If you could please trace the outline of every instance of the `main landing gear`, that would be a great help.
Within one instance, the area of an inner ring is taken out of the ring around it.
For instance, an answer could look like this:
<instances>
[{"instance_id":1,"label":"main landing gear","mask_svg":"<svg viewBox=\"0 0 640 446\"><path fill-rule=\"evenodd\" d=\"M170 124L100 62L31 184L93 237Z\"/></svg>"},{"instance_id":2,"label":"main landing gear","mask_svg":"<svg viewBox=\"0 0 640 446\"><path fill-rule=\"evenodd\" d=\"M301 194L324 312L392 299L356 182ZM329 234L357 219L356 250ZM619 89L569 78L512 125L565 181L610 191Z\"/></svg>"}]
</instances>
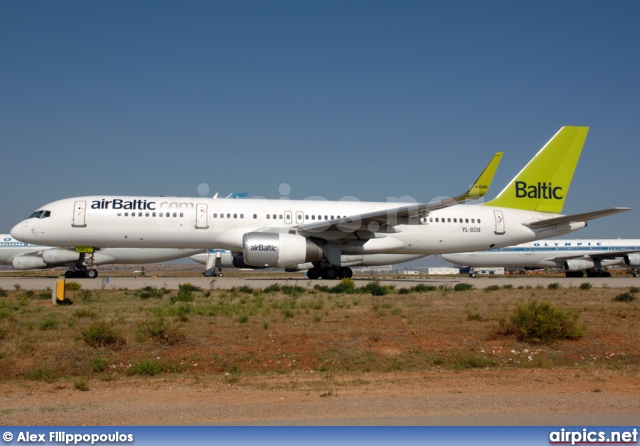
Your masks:
<instances>
[{"instance_id":1,"label":"main landing gear","mask_svg":"<svg viewBox=\"0 0 640 446\"><path fill-rule=\"evenodd\" d=\"M330 267L322 268L312 267L307 272L307 278L314 280L320 278L328 280L332 280L346 278L351 278L353 275L351 268L345 267Z\"/></svg>"},{"instance_id":2,"label":"main landing gear","mask_svg":"<svg viewBox=\"0 0 640 446\"><path fill-rule=\"evenodd\" d=\"M587 277L611 277L611 273L607 271L597 270L587 270L586 273ZM579 278L584 276L584 271L566 271L565 276L569 278L573 277L574 278Z\"/></svg>"},{"instance_id":3,"label":"main landing gear","mask_svg":"<svg viewBox=\"0 0 640 446\"><path fill-rule=\"evenodd\" d=\"M94 253L93 252L89 253L83 253L79 262L76 262L75 267L72 268L65 272L65 278L88 278L93 279L98 277L98 271L94 267Z\"/></svg>"},{"instance_id":4,"label":"main landing gear","mask_svg":"<svg viewBox=\"0 0 640 446\"><path fill-rule=\"evenodd\" d=\"M91 268L89 269L77 269L69 270L65 272L65 278L88 278L93 279L98 277L98 270Z\"/></svg>"}]
</instances>

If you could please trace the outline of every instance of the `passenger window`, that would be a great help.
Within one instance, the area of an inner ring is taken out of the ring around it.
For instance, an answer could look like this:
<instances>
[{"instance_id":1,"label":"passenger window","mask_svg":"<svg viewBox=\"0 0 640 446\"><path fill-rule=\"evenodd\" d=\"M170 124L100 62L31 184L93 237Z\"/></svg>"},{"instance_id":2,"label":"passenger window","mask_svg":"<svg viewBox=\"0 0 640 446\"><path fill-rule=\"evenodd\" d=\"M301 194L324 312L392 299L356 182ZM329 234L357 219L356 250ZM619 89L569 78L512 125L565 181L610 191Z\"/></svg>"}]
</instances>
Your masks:
<instances>
[{"instance_id":1,"label":"passenger window","mask_svg":"<svg viewBox=\"0 0 640 446\"><path fill-rule=\"evenodd\" d=\"M128 216L128 212L125 212L124 215L126 218Z\"/></svg>"},{"instance_id":2,"label":"passenger window","mask_svg":"<svg viewBox=\"0 0 640 446\"><path fill-rule=\"evenodd\" d=\"M231 214L229 213L228 213L226 218L231 218Z\"/></svg>"},{"instance_id":3,"label":"passenger window","mask_svg":"<svg viewBox=\"0 0 640 446\"><path fill-rule=\"evenodd\" d=\"M240 218L243 219L244 219L244 214L240 214Z\"/></svg>"},{"instance_id":4,"label":"passenger window","mask_svg":"<svg viewBox=\"0 0 640 446\"><path fill-rule=\"evenodd\" d=\"M480 219L478 219L477 222L479 225L481 223Z\"/></svg>"},{"instance_id":5,"label":"passenger window","mask_svg":"<svg viewBox=\"0 0 640 446\"><path fill-rule=\"evenodd\" d=\"M236 219L237 219L237 214L233 214L233 218Z\"/></svg>"},{"instance_id":6,"label":"passenger window","mask_svg":"<svg viewBox=\"0 0 640 446\"><path fill-rule=\"evenodd\" d=\"M213 216L213 218L217 218L217 213L214 213Z\"/></svg>"},{"instance_id":7,"label":"passenger window","mask_svg":"<svg viewBox=\"0 0 640 446\"><path fill-rule=\"evenodd\" d=\"M153 212L152 215L152 217L156 217L156 212Z\"/></svg>"},{"instance_id":8,"label":"passenger window","mask_svg":"<svg viewBox=\"0 0 640 446\"><path fill-rule=\"evenodd\" d=\"M471 219L471 223L475 223L475 219Z\"/></svg>"},{"instance_id":9,"label":"passenger window","mask_svg":"<svg viewBox=\"0 0 640 446\"><path fill-rule=\"evenodd\" d=\"M179 216L182 218L183 218L184 214L182 213L181 212Z\"/></svg>"},{"instance_id":10,"label":"passenger window","mask_svg":"<svg viewBox=\"0 0 640 446\"><path fill-rule=\"evenodd\" d=\"M176 217L177 215L177 214L175 211L173 214L174 219Z\"/></svg>"},{"instance_id":11,"label":"passenger window","mask_svg":"<svg viewBox=\"0 0 640 446\"><path fill-rule=\"evenodd\" d=\"M450 223L451 223L451 218L447 218L447 222Z\"/></svg>"},{"instance_id":12,"label":"passenger window","mask_svg":"<svg viewBox=\"0 0 640 446\"><path fill-rule=\"evenodd\" d=\"M170 217L170 213L168 212L166 212L165 215L165 217Z\"/></svg>"},{"instance_id":13,"label":"passenger window","mask_svg":"<svg viewBox=\"0 0 640 446\"><path fill-rule=\"evenodd\" d=\"M279 215L279 219L282 220L283 219L283 215Z\"/></svg>"},{"instance_id":14,"label":"passenger window","mask_svg":"<svg viewBox=\"0 0 640 446\"><path fill-rule=\"evenodd\" d=\"M469 218L465 219L465 223L469 223L469 219L467 219Z\"/></svg>"},{"instance_id":15,"label":"passenger window","mask_svg":"<svg viewBox=\"0 0 640 446\"><path fill-rule=\"evenodd\" d=\"M457 218L454 218L453 221L455 223L457 223Z\"/></svg>"},{"instance_id":16,"label":"passenger window","mask_svg":"<svg viewBox=\"0 0 640 446\"><path fill-rule=\"evenodd\" d=\"M270 214L267 214L266 217L268 219L270 219Z\"/></svg>"},{"instance_id":17,"label":"passenger window","mask_svg":"<svg viewBox=\"0 0 640 446\"><path fill-rule=\"evenodd\" d=\"M142 211L141 213L140 211L138 214L139 217L142 217L143 215Z\"/></svg>"},{"instance_id":18,"label":"passenger window","mask_svg":"<svg viewBox=\"0 0 640 446\"><path fill-rule=\"evenodd\" d=\"M257 219L257 214L253 214L253 218L256 219Z\"/></svg>"},{"instance_id":19,"label":"passenger window","mask_svg":"<svg viewBox=\"0 0 640 446\"><path fill-rule=\"evenodd\" d=\"M312 215L312 220L315 220L315 215Z\"/></svg>"}]
</instances>

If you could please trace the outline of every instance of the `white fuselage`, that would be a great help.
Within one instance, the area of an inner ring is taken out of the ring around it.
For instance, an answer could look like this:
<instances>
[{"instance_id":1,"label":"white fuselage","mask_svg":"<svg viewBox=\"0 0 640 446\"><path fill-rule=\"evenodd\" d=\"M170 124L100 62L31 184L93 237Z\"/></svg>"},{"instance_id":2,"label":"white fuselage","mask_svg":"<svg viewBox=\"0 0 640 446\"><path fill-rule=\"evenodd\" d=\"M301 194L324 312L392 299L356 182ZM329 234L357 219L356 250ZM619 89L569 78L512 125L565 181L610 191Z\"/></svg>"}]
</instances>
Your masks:
<instances>
[{"instance_id":1,"label":"white fuselage","mask_svg":"<svg viewBox=\"0 0 640 446\"><path fill-rule=\"evenodd\" d=\"M56 201L40 208L39 217L28 218L15 226L11 232L14 237L25 242L61 246L90 246L98 248L115 247L205 249L218 248L241 252L243 248L243 235L250 232L274 232L295 233L297 226L348 216L360 215L375 211L398 208L403 203L293 200L242 199L237 200L194 198L86 196ZM539 212L477 205L458 205L432 212L426 217L393 226L387 234L373 229L378 235L362 243L344 243L341 254L405 254L426 255L485 249L510 245L560 235L585 226L585 223L536 228L526 227L523 223L552 218L559 215Z\"/></svg>"},{"instance_id":2,"label":"white fuselage","mask_svg":"<svg viewBox=\"0 0 640 446\"><path fill-rule=\"evenodd\" d=\"M640 239L610 239L594 240L585 239L579 240L547 240L532 242L483 251L455 253L442 255L443 259L459 265L475 267L499 267L562 268L567 259L586 259L603 257L602 266L619 265L624 264L623 257L625 253L640 251Z\"/></svg>"}]
</instances>

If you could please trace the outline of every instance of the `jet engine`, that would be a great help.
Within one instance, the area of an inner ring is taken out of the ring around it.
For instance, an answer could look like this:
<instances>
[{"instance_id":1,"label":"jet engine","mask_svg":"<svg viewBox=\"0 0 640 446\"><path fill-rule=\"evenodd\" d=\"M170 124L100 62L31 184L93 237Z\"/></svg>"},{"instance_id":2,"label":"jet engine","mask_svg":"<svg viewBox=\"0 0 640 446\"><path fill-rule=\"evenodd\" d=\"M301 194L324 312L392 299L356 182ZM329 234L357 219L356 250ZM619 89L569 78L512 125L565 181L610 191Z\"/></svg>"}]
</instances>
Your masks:
<instances>
[{"instance_id":1,"label":"jet engine","mask_svg":"<svg viewBox=\"0 0 640 446\"><path fill-rule=\"evenodd\" d=\"M80 260L80 253L73 251L66 250L62 249L48 249L42 252L42 258L44 262L50 265L53 264L62 264L72 262L76 262Z\"/></svg>"},{"instance_id":2,"label":"jet engine","mask_svg":"<svg viewBox=\"0 0 640 446\"><path fill-rule=\"evenodd\" d=\"M640 266L640 254L627 254L623 256L624 262L627 266Z\"/></svg>"},{"instance_id":3,"label":"jet engine","mask_svg":"<svg viewBox=\"0 0 640 446\"><path fill-rule=\"evenodd\" d=\"M255 232L243 234L243 245L244 263L250 266L259 267L283 267L291 265L295 265L313 261L317 261L322 259L323 251L319 246L310 240L299 235L280 233L262 233Z\"/></svg>"},{"instance_id":4,"label":"jet engine","mask_svg":"<svg viewBox=\"0 0 640 446\"><path fill-rule=\"evenodd\" d=\"M572 260L568 260L564 262L564 267L566 271L582 271L592 269L596 266L594 262L590 260L580 259L574 259Z\"/></svg>"},{"instance_id":5,"label":"jet engine","mask_svg":"<svg viewBox=\"0 0 640 446\"><path fill-rule=\"evenodd\" d=\"M12 259L12 265L14 269L19 270L23 270L38 269L47 268L47 263L45 263L41 257L31 256L17 256Z\"/></svg>"}]
</instances>

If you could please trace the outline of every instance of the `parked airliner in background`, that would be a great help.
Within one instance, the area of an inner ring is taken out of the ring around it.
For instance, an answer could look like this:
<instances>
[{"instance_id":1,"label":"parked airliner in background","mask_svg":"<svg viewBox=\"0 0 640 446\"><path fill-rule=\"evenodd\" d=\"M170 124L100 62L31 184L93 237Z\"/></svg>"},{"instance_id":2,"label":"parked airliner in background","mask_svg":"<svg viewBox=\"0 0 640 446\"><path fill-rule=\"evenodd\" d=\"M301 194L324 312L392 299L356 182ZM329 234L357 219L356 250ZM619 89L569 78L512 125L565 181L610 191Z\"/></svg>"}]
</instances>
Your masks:
<instances>
[{"instance_id":1,"label":"parked airliner in background","mask_svg":"<svg viewBox=\"0 0 640 446\"><path fill-rule=\"evenodd\" d=\"M204 276L223 276L222 268L256 269L261 267L247 265L244 261L243 252L233 252L229 250L217 249L213 249L208 251L191 256L191 259L205 265ZM379 266L388 265L406 262L425 257L421 254L370 254L362 256L362 261L354 262L349 266ZM315 267L311 261L306 264L300 264L291 270L307 270Z\"/></svg>"},{"instance_id":2,"label":"parked airliner in background","mask_svg":"<svg viewBox=\"0 0 640 446\"><path fill-rule=\"evenodd\" d=\"M244 263L254 267L281 267L299 269L310 262L314 265L307 273L309 278L326 278L349 277L353 274L349 267L371 254L404 254L421 256L495 248L565 234L586 226L588 220L625 211L630 208L615 208L566 216L560 214L588 131L588 127L563 127L494 199L483 204L458 206L458 204L481 197L486 193L501 154L497 154L471 188L460 196L427 203L244 199L237 200L194 198L95 196L69 198L46 204L12 229L11 234L16 238L30 243L51 244L89 251L109 247L130 247L226 249L243 254Z\"/></svg>"},{"instance_id":3,"label":"parked airliner in background","mask_svg":"<svg viewBox=\"0 0 640 446\"><path fill-rule=\"evenodd\" d=\"M589 277L609 277L610 273L601 269L605 266L624 265L634 267L640 266L640 239L609 239L595 240L546 240L527 243L484 251L444 254L442 258L454 264L473 267L513 267L536 268L564 268L567 277L583 277L584 273Z\"/></svg>"},{"instance_id":4,"label":"parked airliner in background","mask_svg":"<svg viewBox=\"0 0 640 446\"><path fill-rule=\"evenodd\" d=\"M64 273L66 278L84 277L93 278L98 277L98 271L92 267L88 269L84 263L85 254L68 249L30 244L15 239L8 234L0 234L0 264L9 265L18 270L44 269L64 266L70 269ZM94 253L93 265L110 264L136 264L161 262L183 258L202 251L197 249L151 248L106 248Z\"/></svg>"}]
</instances>

